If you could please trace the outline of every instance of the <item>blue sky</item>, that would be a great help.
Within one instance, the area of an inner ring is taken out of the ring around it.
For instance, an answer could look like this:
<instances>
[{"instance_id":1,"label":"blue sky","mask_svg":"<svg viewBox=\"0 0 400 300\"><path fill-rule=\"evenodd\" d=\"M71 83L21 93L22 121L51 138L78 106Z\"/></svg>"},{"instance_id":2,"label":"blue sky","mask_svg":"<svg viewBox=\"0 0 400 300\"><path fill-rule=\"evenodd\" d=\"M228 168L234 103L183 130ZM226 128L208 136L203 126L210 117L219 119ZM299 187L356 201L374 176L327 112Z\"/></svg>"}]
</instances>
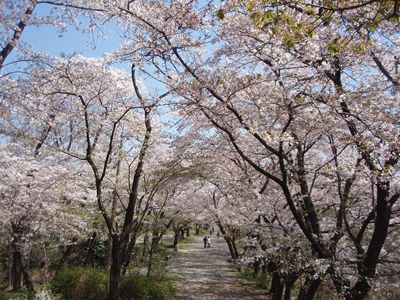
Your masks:
<instances>
[{"instance_id":1,"label":"blue sky","mask_svg":"<svg viewBox=\"0 0 400 300\"><path fill-rule=\"evenodd\" d=\"M82 16L78 19L82 24L81 31L77 30L74 26L67 26L66 31L62 31L58 28L52 25L26 26L21 36L20 42L28 44L33 51L46 53L54 56L58 56L62 53L67 54L80 54L87 57L100 57L105 53L112 52L117 49L119 45L123 40L117 26L112 22L108 22L100 28L102 34L98 35L99 29L97 29L92 33L85 33L83 31L88 23L87 17ZM34 15L44 16L48 16L52 7L49 5L39 5L35 8ZM18 55L18 49L14 49L5 62L6 65L13 62ZM122 69L130 73L130 66L128 62L116 64L113 66ZM12 64L4 68L10 71L14 71L19 66Z\"/></svg>"},{"instance_id":2,"label":"blue sky","mask_svg":"<svg viewBox=\"0 0 400 300\"><path fill-rule=\"evenodd\" d=\"M56 56L62 52L67 53L79 52L83 55L90 57L98 57L106 52L110 52L116 49L121 41L121 38L117 31L117 27L109 21L102 29L104 33L104 38L98 39L95 34L87 33L85 34L77 30L72 26L67 27L67 32L60 32L60 30L54 26L50 25L44 25L39 27L33 26L27 26L22 36L22 40L28 43L32 46L33 50L46 52ZM46 5L38 5L35 9L35 14L42 16L49 15L51 6ZM80 17L80 20L83 24L82 29L88 23L86 17Z\"/></svg>"},{"instance_id":3,"label":"blue sky","mask_svg":"<svg viewBox=\"0 0 400 300\"><path fill-rule=\"evenodd\" d=\"M56 56L63 52L68 53L78 52L84 56L93 57L98 57L107 52L111 52L116 49L121 41L121 39L114 28L110 25L105 27L106 31L106 36L100 40L92 34L84 34L78 31L74 28L68 28L67 32L60 33L58 29L53 26L47 25L38 27L27 27L25 31L23 32L22 41L26 42L31 45L33 50L38 51L45 52Z\"/></svg>"}]
</instances>

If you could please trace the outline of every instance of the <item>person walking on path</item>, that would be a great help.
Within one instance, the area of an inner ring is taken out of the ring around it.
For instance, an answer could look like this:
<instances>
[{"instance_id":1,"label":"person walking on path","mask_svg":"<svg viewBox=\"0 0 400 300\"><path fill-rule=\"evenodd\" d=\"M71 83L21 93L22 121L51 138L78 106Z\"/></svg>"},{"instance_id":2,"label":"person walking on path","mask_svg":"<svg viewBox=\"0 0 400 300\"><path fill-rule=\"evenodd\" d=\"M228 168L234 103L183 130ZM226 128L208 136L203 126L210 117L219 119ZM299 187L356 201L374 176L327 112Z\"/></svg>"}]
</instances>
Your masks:
<instances>
[{"instance_id":1,"label":"person walking on path","mask_svg":"<svg viewBox=\"0 0 400 300\"><path fill-rule=\"evenodd\" d=\"M204 244L204 248L207 248L207 244L209 243L207 243L208 239L208 236L205 236L203 239Z\"/></svg>"},{"instance_id":2,"label":"person walking on path","mask_svg":"<svg viewBox=\"0 0 400 300\"><path fill-rule=\"evenodd\" d=\"M207 248L211 248L211 240L209 236L207 236Z\"/></svg>"}]
</instances>

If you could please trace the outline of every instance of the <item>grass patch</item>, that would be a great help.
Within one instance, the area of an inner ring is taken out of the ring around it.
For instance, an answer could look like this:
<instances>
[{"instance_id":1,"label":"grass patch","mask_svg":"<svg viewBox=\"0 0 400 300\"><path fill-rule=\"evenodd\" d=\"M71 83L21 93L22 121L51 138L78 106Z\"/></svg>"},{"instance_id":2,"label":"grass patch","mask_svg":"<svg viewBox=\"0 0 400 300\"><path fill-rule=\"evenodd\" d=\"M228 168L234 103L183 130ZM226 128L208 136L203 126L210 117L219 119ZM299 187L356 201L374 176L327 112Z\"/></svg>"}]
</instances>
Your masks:
<instances>
[{"instance_id":1,"label":"grass patch","mask_svg":"<svg viewBox=\"0 0 400 300\"><path fill-rule=\"evenodd\" d=\"M121 283L120 289L121 291L120 295L122 300L128 300L132 299L143 300L167 300L174 299L176 292L176 288L173 280L169 278L165 277L160 278L158 277L148 277L141 275L137 273L132 273L122 278Z\"/></svg>"},{"instance_id":2,"label":"grass patch","mask_svg":"<svg viewBox=\"0 0 400 300\"><path fill-rule=\"evenodd\" d=\"M267 290L271 287L270 286L272 280L272 276L268 273L259 272L258 274L254 275L253 269L251 268L243 268L239 273L241 278L251 281L256 283L258 287Z\"/></svg>"},{"instance_id":3,"label":"grass patch","mask_svg":"<svg viewBox=\"0 0 400 300\"><path fill-rule=\"evenodd\" d=\"M61 270L52 281L49 288L54 293L60 295L63 299L72 300L99 300L106 299L108 292L108 285L109 275L108 270L101 268L94 268L72 267ZM174 281L166 276L164 271L158 271L158 269L154 276L148 277L137 272L131 272L121 277L120 286L120 295L122 300L128 300L132 299L139 300L166 300L173 299L176 292ZM4 300L13 299L21 299L19 298L4 298ZM166 270L161 265L161 270Z\"/></svg>"},{"instance_id":4,"label":"grass patch","mask_svg":"<svg viewBox=\"0 0 400 300\"><path fill-rule=\"evenodd\" d=\"M72 268L66 268L57 273L50 285L50 289L53 293L60 294L64 299L83 300L98 300L105 299L108 292L108 281L109 275L106 269L99 268L70 267Z\"/></svg>"},{"instance_id":5,"label":"grass patch","mask_svg":"<svg viewBox=\"0 0 400 300\"><path fill-rule=\"evenodd\" d=\"M0 300L33 300L34 298L34 294L26 291L21 291L19 292L0 292Z\"/></svg>"}]
</instances>

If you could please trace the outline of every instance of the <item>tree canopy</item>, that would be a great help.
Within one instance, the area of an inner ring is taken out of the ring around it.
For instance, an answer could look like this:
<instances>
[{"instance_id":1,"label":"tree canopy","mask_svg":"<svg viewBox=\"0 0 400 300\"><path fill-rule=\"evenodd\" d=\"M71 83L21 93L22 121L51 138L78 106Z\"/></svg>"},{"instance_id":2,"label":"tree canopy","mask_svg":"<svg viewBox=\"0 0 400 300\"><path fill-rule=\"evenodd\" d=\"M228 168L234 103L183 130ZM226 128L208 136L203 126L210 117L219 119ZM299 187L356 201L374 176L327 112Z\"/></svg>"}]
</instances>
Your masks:
<instances>
[{"instance_id":1,"label":"tree canopy","mask_svg":"<svg viewBox=\"0 0 400 300\"><path fill-rule=\"evenodd\" d=\"M171 0L65 1L18 0L1 2L0 103L0 184L2 251L11 251L23 274L14 271L13 289L20 288L22 275L28 288L33 289L24 258L43 244L66 246L95 232L108 241L107 263L110 267L109 299L119 299L119 281L135 255L133 250L140 236L151 233L156 241L170 228L176 232L197 224L216 224L227 242L232 257L238 265L263 268L274 276L271 291L276 299L289 298L295 284L299 285L297 299L312 299L324 285L336 291L338 298L364 299L369 295L397 295L399 270L399 223L400 171L399 91L400 77L399 1L310 1L238 1ZM26 26L40 27L46 24L65 30L73 26L85 34L110 26L116 26L123 40L112 52L93 59L73 52L56 56L37 51L23 40ZM40 6L47 6L46 16L36 13Z\"/></svg>"}]
</instances>

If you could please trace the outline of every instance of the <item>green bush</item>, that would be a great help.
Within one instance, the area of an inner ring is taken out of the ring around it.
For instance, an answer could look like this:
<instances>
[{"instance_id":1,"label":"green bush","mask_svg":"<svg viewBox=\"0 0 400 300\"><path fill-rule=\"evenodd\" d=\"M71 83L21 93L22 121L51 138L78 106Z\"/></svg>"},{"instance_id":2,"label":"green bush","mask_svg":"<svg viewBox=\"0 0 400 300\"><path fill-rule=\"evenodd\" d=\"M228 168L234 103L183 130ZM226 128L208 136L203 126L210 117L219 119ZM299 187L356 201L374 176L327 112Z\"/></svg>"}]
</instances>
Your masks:
<instances>
[{"instance_id":1,"label":"green bush","mask_svg":"<svg viewBox=\"0 0 400 300\"><path fill-rule=\"evenodd\" d=\"M62 270L55 276L50 285L50 289L53 293L61 295L63 299L70 300L99 300L107 298L109 274L107 270L99 268L70 267ZM120 288L120 295L123 300L166 300L173 299L176 292L173 280L163 277L149 277L136 273L132 273L121 277Z\"/></svg>"},{"instance_id":2,"label":"green bush","mask_svg":"<svg viewBox=\"0 0 400 300\"><path fill-rule=\"evenodd\" d=\"M123 277L121 281L120 288L120 295L123 300L164 300L173 299L176 292L176 289L174 283L171 279L165 278L161 278L147 277L143 275L137 273L133 273Z\"/></svg>"},{"instance_id":3,"label":"green bush","mask_svg":"<svg viewBox=\"0 0 400 300\"><path fill-rule=\"evenodd\" d=\"M253 268L249 267L244 267L240 272L240 276L245 279L251 281L255 282L257 285L263 289L269 289L271 283L272 277L271 273L267 273L259 272L255 277Z\"/></svg>"},{"instance_id":4,"label":"green bush","mask_svg":"<svg viewBox=\"0 0 400 300\"><path fill-rule=\"evenodd\" d=\"M1 292L0 290L0 300L30 300L34 298L34 296L33 294L26 291L16 292Z\"/></svg>"},{"instance_id":5,"label":"green bush","mask_svg":"<svg viewBox=\"0 0 400 300\"><path fill-rule=\"evenodd\" d=\"M108 273L106 270L98 268L70 267L72 268L66 268L57 273L51 283L50 288L52 292L62 295L63 298L67 300L100 300L106 298L108 291Z\"/></svg>"}]
</instances>

